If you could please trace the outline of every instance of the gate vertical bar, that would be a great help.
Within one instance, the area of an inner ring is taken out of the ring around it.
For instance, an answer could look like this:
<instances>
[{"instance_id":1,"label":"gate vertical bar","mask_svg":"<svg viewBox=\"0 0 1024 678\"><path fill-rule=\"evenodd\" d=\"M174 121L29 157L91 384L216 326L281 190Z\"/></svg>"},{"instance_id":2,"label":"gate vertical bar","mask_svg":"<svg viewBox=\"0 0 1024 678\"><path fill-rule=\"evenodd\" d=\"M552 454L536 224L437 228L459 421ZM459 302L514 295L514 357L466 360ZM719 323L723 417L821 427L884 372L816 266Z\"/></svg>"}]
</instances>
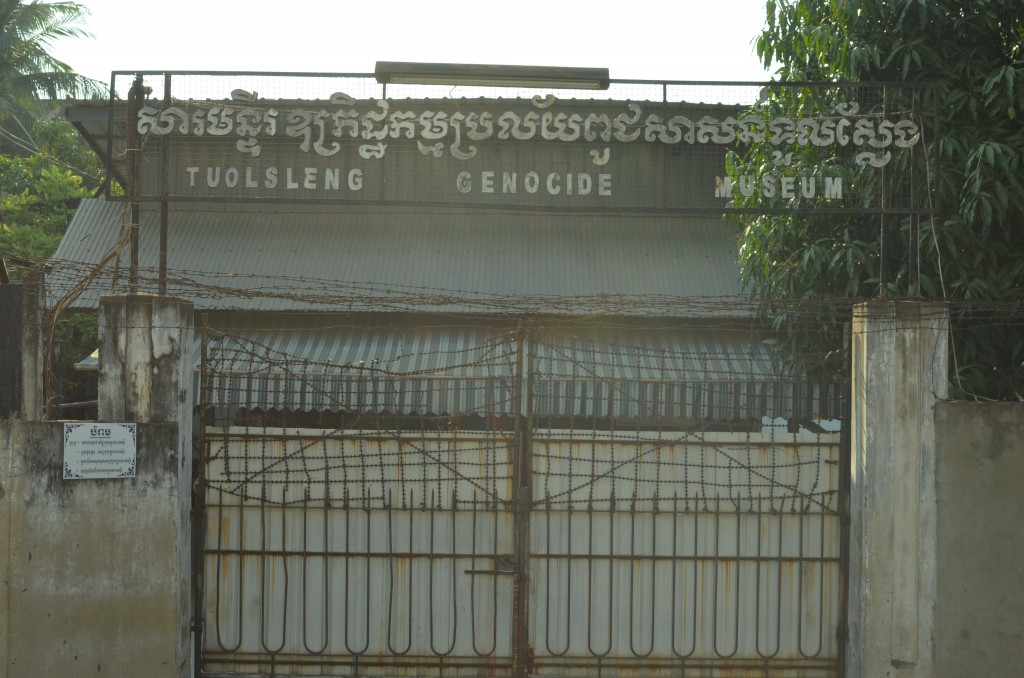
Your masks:
<instances>
[{"instance_id":1,"label":"gate vertical bar","mask_svg":"<svg viewBox=\"0 0 1024 678\"><path fill-rule=\"evenodd\" d=\"M206 603L205 599L206 519L205 507L207 448L206 428L208 423L207 409L208 405L208 315L204 313L201 320L202 326L200 331L201 349L200 377L198 399L199 415L198 454L193 456L192 516L193 520L192 540L193 586L193 675L202 676L205 615Z\"/></svg>"},{"instance_id":2,"label":"gate vertical bar","mask_svg":"<svg viewBox=\"0 0 1024 678\"><path fill-rule=\"evenodd\" d=\"M140 191L141 141L135 122L144 97L142 75L138 74L135 78L126 103L125 135L128 166L127 182L129 186L128 193L130 197L130 223L129 228L130 252L129 293L133 295L138 293L140 210L139 195Z\"/></svg>"},{"instance_id":3,"label":"gate vertical bar","mask_svg":"<svg viewBox=\"0 0 1024 678\"><path fill-rule=\"evenodd\" d=\"M512 638L513 646L512 650L513 678L527 678L529 671L529 588L528 584L529 526L531 503L530 455L532 418L532 338L528 329L521 325L516 349L515 440L516 457L513 467L513 481L514 489L513 504L515 572L513 585Z\"/></svg>"},{"instance_id":4,"label":"gate vertical bar","mask_svg":"<svg viewBox=\"0 0 1024 678\"><path fill-rule=\"evenodd\" d=\"M843 344L843 389L844 397L841 403L841 415L837 509L839 521L839 560L838 609L836 630L837 638L837 678L846 678L846 661L849 632L848 618L850 541L851 448L852 404L852 317L845 325Z\"/></svg>"}]
</instances>

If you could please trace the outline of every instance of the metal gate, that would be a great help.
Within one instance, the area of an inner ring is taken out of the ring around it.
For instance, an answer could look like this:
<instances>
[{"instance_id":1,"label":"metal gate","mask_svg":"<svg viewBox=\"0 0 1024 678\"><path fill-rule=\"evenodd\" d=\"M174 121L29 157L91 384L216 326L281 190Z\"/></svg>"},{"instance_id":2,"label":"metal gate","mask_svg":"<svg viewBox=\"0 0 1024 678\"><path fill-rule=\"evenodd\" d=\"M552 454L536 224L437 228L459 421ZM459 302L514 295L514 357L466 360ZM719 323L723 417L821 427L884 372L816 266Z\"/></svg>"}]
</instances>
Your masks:
<instances>
[{"instance_id":1,"label":"metal gate","mask_svg":"<svg viewBox=\"0 0 1024 678\"><path fill-rule=\"evenodd\" d=\"M829 676L838 674L839 567L839 518L830 506L829 488L837 479L838 447L815 436L776 437L725 433L682 440L677 436L608 440L546 440L537 444L534 455L535 489L543 489L531 514L531 633L535 672L551 675L620 675L624 669L644 670L649 675Z\"/></svg>"},{"instance_id":2,"label":"metal gate","mask_svg":"<svg viewBox=\"0 0 1024 678\"><path fill-rule=\"evenodd\" d=\"M331 384L325 364L298 371L291 359L247 340L211 341L222 353L205 361L202 380L208 412L242 392L247 405L283 397L345 400L334 428L287 426L260 410L260 421L213 421L203 428L202 507L197 539L199 665L203 674L425 676L839 676L844 577L840 548L840 434L779 431L774 416L781 404L810 403L818 412L835 406L825 395L789 382L728 378L678 379L662 345L657 376L619 366L613 376L598 374L608 357L571 351L558 338L499 333L470 346L448 344L428 369L361 372L348 362ZM238 370L240 350L247 355L248 373ZM451 411L434 415L442 400Z\"/></svg>"}]
</instances>

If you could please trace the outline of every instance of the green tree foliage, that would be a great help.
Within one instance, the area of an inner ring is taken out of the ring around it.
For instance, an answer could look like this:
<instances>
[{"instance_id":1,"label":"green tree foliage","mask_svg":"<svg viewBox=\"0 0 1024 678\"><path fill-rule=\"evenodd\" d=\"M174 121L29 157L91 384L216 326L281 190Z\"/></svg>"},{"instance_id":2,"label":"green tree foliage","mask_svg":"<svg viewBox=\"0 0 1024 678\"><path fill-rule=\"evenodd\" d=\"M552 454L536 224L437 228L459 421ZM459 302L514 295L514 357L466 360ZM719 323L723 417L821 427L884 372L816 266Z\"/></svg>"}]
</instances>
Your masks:
<instances>
[{"instance_id":1,"label":"green tree foliage","mask_svg":"<svg viewBox=\"0 0 1024 678\"><path fill-rule=\"evenodd\" d=\"M83 37L89 35L82 27L87 10L75 2L50 2L11 0L0 0L0 121L10 125L12 117L22 122L31 121L40 111L40 103L54 100L62 96L88 95L102 89L99 84L74 72L70 66L50 56L48 49L55 39L70 37Z\"/></svg>"},{"instance_id":2,"label":"green tree foliage","mask_svg":"<svg viewBox=\"0 0 1024 678\"><path fill-rule=\"evenodd\" d=\"M779 81L874 82L915 82L935 85L939 130L925 129L927 150L939 155L941 168L938 195L943 214L937 220L922 220L918 237L921 296L951 300L954 314L952 387L961 395L1017 399L1024 395L1024 149L1024 2L1001 0L768 0L766 27L757 41L757 51L767 67L776 67ZM879 271L888 270L888 296L907 295L912 243L910 219L887 218L885 252L880 251L879 218L756 217L745 221L740 244L743 275L754 293L774 306L778 320L803 300L874 297L879 291ZM833 329L824 310L815 321L798 324L797 334L822 336ZM821 303L817 309L836 309L843 305ZM777 98L772 104L783 107L794 104Z\"/></svg>"},{"instance_id":3,"label":"green tree foliage","mask_svg":"<svg viewBox=\"0 0 1024 678\"><path fill-rule=\"evenodd\" d=\"M19 139L20 147L27 155L16 156L0 155L0 253L25 265L41 264L54 253L81 199L90 195L102 182L103 167L98 158L67 121L57 119L36 122L28 139ZM98 344L96 317L92 314L70 314L61 317L55 330L54 367L57 388L66 403L95 399L95 378L75 371L73 365L87 356ZM21 266L14 266L11 271L14 278L20 277Z\"/></svg>"},{"instance_id":4,"label":"green tree foliage","mask_svg":"<svg viewBox=\"0 0 1024 678\"><path fill-rule=\"evenodd\" d=\"M79 200L89 194L82 186L80 177L37 156L26 158L0 156L0 251L21 258L42 260L54 252Z\"/></svg>"},{"instance_id":5,"label":"green tree foliage","mask_svg":"<svg viewBox=\"0 0 1024 678\"><path fill-rule=\"evenodd\" d=\"M71 67L49 55L49 47L55 39L88 36L82 27L88 11L78 3L0 0L0 254L36 262L49 257L55 250L79 202L102 184L104 171L98 158L66 121L52 118L54 101L63 96L95 96L103 92L103 86L74 72ZM95 397L95 382L73 371L70 365L86 356L97 344L95 316L74 315L61 318L55 333L54 353L64 353L53 368L65 400L81 400Z\"/></svg>"},{"instance_id":6,"label":"green tree foliage","mask_svg":"<svg viewBox=\"0 0 1024 678\"><path fill-rule=\"evenodd\" d=\"M37 121L33 126L31 132L31 150L51 159L55 164L70 170L81 179L82 186L91 192L95 192L103 185L106 168L96 153L65 118L51 118Z\"/></svg>"},{"instance_id":7,"label":"green tree foliage","mask_svg":"<svg viewBox=\"0 0 1024 678\"><path fill-rule=\"evenodd\" d=\"M95 173L103 173L98 159L88 148L80 148L72 141L78 136L67 122L54 120L41 123L36 126L58 144L54 146L48 142L31 155L23 156L0 155L0 252L24 259L42 260L53 254L80 200L90 194L81 174L90 174L90 184L98 184L101 180ZM88 169L82 170L71 163L85 163ZM49 152L66 154L68 161Z\"/></svg>"}]
</instances>

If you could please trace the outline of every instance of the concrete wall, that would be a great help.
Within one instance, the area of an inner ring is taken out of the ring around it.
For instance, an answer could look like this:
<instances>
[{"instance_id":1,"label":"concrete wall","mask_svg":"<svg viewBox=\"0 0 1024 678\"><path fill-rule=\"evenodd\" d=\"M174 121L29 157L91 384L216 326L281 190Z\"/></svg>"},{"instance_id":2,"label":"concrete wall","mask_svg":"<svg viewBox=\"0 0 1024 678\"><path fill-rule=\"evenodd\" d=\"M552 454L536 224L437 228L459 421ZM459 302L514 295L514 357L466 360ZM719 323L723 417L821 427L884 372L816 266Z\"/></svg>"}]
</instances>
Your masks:
<instances>
[{"instance_id":1,"label":"concrete wall","mask_svg":"<svg viewBox=\"0 0 1024 678\"><path fill-rule=\"evenodd\" d=\"M942 402L935 407L938 565L935 636L936 678L957 678L975 676L1015 678L1024 674L1024 403L985 403Z\"/></svg>"},{"instance_id":2,"label":"concrete wall","mask_svg":"<svg viewBox=\"0 0 1024 678\"><path fill-rule=\"evenodd\" d=\"M189 674L189 572L180 568L189 551L189 515L181 511L180 497L190 495L176 424L139 424L137 476L131 479L63 480L63 423L3 421L0 425L0 658L0 678L38 678L42 676L138 676L176 678Z\"/></svg>"},{"instance_id":3,"label":"concrete wall","mask_svg":"<svg viewBox=\"0 0 1024 678\"><path fill-rule=\"evenodd\" d=\"M59 422L0 421L0 666L0 678L95 675L183 678L191 673L190 613L191 597L191 388L192 304L173 299L137 296L105 298L101 301L99 421L138 422L136 477L121 479L63 480L63 424ZM32 420L38 401L37 389L26 376L23 415ZM26 355L35 356L39 323L26 321ZM24 375L38 374L37 365L24 367ZM35 313L26 302L26 318Z\"/></svg>"}]
</instances>

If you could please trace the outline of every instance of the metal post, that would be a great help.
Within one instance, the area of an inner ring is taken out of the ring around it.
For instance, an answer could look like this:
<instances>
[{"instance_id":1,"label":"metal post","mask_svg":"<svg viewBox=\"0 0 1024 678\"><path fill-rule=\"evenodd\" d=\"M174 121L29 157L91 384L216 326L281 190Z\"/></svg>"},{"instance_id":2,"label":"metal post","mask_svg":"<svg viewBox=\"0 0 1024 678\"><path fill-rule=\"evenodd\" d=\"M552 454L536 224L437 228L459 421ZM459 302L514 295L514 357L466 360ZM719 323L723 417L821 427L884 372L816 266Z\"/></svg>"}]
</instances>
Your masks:
<instances>
[{"instance_id":1,"label":"metal post","mask_svg":"<svg viewBox=\"0 0 1024 678\"><path fill-rule=\"evenodd\" d=\"M128 97L125 124L126 150L128 163L127 192L132 200L130 204L130 250L129 293L133 295L138 293L139 233L140 206L138 200L139 191L140 141L135 122L143 95L142 75L137 75L134 81Z\"/></svg>"},{"instance_id":2,"label":"metal post","mask_svg":"<svg viewBox=\"0 0 1024 678\"><path fill-rule=\"evenodd\" d=\"M168 222L169 166L169 135L165 135L162 140L161 153L161 188L160 221L159 270L159 295L167 295L167 256ZM171 74L164 74L164 103L165 109L169 107L171 102Z\"/></svg>"},{"instance_id":3,"label":"metal post","mask_svg":"<svg viewBox=\"0 0 1024 678\"><path fill-rule=\"evenodd\" d=\"M107 134L106 153L104 164L104 182L106 189L105 194L108 198L110 195L110 188L112 184L113 170L114 165L113 160L114 136L113 132L114 128L114 100L117 82L116 75L112 74L108 91L107 128L111 132Z\"/></svg>"},{"instance_id":4,"label":"metal post","mask_svg":"<svg viewBox=\"0 0 1024 678\"><path fill-rule=\"evenodd\" d=\"M881 187L880 204L881 208L879 242L879 286L878 297L884 300L887 296L888 272L886 262L886 214L888 207L888 177L887 166L883 166L880 170L881 180ZM888 119L889 111L887 88L883 86L883 119Z\"/></svg>"},{"instance_id":5,"label":"metal post","mask_svg":"<svg viewBox=\"0 0 1024 678\"><path fill-rule=\"evenodd\" d=\"M918 198L917 183L915 175L915 154L912 149L909 166L910 178L910 204L912 209L909 238L909 268L908 297L913 298L920 297L920 270L919 251L920 211L917 202ZM920 129L924 129L921 113L920 90L915 88L912 93L912 119L918 124Z\"/></svg>"},{"instance_id":6,"label":"metal post","mask_svg":"<svg viewBox=\"0 0 1024 678\"><path fill-rule=\"evenodd\" d=\"M933 146L933 150L931 154L932 165L931 170L932 179L934 183L932 189L932 214L941 214L942 207L940 154L939 143L941 136L939 109L939 97L936 85L931 85L929 89L932 101L932 113L931 117L932 127L931 137ZM924 145L927 150L927 144Z\"/></svg>"}]
</instances>

